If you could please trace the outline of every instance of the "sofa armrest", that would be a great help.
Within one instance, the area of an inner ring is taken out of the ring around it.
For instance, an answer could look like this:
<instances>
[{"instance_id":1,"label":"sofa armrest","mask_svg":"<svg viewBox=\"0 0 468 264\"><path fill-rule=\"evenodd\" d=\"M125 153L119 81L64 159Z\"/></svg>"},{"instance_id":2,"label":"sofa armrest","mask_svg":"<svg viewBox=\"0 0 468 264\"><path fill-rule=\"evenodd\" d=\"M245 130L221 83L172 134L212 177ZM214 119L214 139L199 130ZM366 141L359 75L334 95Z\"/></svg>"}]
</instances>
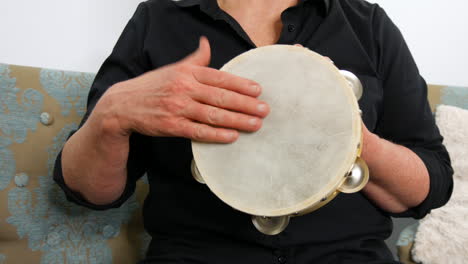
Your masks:
<instances>
[{"instance_id":1,"label":"sofa armrest","mask_svg":"<svg viewBox=\"0 0 468 264\"><path fill-rule=\"evenodd\" d=\"M416 223L406 227L400 234L399 238L396 245L397 247L397 251L399 259L402 263L407 264L416 264L416 262L412 259L412 255L411 253L414 243L414 241L418 226L419 226L419 222Z\"/></svg>"}]
</instances>

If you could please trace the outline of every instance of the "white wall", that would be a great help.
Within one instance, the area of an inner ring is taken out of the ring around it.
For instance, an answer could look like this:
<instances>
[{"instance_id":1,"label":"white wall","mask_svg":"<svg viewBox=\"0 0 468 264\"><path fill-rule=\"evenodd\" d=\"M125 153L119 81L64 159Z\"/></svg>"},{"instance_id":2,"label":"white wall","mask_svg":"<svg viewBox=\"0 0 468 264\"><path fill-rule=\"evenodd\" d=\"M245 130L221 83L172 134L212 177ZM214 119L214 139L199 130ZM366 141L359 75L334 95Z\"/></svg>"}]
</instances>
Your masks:
<instances>
[{"instance_id":1,"label":"white wall","mask_svg":"<svg viewBox=\"0 0 468 264\"><path fill-rule=\"evenodd\" d=\"M108 56L124 27L134 12L140 0L58 0L0 0L0 62L24 65L93 72L98 70L104 59Z\"/></svg>"},{"instance_id":2,"label":"white wall","mask_svg":"<svg viewBox=\"0 0 468 264\"><path fill-rule=\"evenodd\" d=\"M422 74L428 82L435 84L443 84L468 86L468 17L466 13L468 9L468 1L463 0L371 0L369 1L377 3L385 9L394 22L398 25L404 36L413 54Z\"/></svg>"},{"instance_id":3,"label":"white wall","mask_svg":"<svg viewBox=\"0 0 468 264\"><path fill-rule=\"evenodd\" d=\"M0 62L15 64L95 72L110 52L118 37L140 0L83 0L79 1L65 0L0 0ZM384 7L404 34L423 75L430 83L468 86L468 19L465 14L468 9L468 0L370 0Z\"/></svg>"}]
</instances>

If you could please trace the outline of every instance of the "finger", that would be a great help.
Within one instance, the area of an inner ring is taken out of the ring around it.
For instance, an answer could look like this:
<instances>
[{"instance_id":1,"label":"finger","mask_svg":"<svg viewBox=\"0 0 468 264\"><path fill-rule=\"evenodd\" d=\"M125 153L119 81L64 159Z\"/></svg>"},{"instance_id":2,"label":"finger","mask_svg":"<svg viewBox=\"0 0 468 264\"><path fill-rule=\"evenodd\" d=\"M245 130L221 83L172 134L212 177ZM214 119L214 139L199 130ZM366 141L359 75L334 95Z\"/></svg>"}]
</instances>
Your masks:
<instances>
[{"instance_id":1,"label":"finger","mask_svg":"<svg viewBox=\"0 0 468 264\"><path fill-rule=\"evenodd\" d=\"M188 56L181 61L181 63L187 63L200 66L208 66L210 62L211 57L211 53L210 46L208 39L206 37L202 36L199 41L199 45L198 49Z\"/></svg>"},{"instance_id":2,"label":"finger","mask_svg":"<svg viewBox=\"0 0 468 264\"><path fill-rule=\"evenodd\" d=\"M237 76L233 74L227 72L221 71L215 69L204 67L195 67L193 71L193 75L195 79L199 82L203 84L217 87L229 90L250 96L257 97L261 94L261 88L259 84L251 80Z\"/></svg>"},{"instance_id":3,"label":"finger","mask_svg":"<svg viewBox=\"0 0 468 264\"><path fill-rule=\"evenodd\" d=\"M299 44L294 44L294 46L301 47L305 47L303 45ZM331 62L334 63L329 57L325 56L323 56Z\"/></svg>"},{"instance_id":4,"label":"finger","mask_svg":"<svg viewBox=\"0 0 468 264\"><path fill-rule=\"evenodd\" d=\"M188 121L183 121L180 125L182 128L180 136L191 139L197 141L203 142L218 143L230 143L235 141L239 137L239 133L237 131L223 128L218 128L209 126L209 125L193 122L186 120Z\"/></svg>"},{"instance_id":5,"label":"finger","mask_svg":"<svg viewBox=\"0 0 468 264\"><path fill-rule=\"evenodd\" d=\"M330 61L330 62L334 64L334 61L329 58L330 57L324 56L324 58L325 58Z\"/></svg>"},{"instance_id":6,"label":"finger","mask_svg":"<svg viewBox=\"0 0 468 264\"><path fill-rule=\"evenodd\" d=\"M211 126L221 127L251 132L257 131L262 125L262 119L260 118L247 115L230 111L216 107L195 102L188 105L184 114L185 117Z\"/></svg>"},{"instance_id":7,"label":"finger","mask_svg":"<svg viewBox=\"0 0 468 264\"><path fill-rule=\"evenodd\" d=\"M257 116L264 118L269 112L269 108L268 104L264 102L253 97L241 94L236 92L207 85L200 85L200 89L193 89L194 93L190 96L196 101L213 106L220 108L231 110L249 115Z\"/></svg>"}]
</instances>

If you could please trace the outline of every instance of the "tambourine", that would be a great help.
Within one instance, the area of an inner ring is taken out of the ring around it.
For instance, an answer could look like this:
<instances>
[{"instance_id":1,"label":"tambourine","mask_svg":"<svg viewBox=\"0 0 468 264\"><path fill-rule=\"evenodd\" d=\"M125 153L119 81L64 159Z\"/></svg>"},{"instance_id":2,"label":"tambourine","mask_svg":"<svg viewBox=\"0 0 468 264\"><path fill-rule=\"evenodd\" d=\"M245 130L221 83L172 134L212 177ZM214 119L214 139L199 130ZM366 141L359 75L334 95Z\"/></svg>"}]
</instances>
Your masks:
<instances>
[{"instance_id":1,"label":"tambourine","mask_svg":"<svg viewBox=\"0 0 468 264\"><path fill-rule=\"evenodd\" d=\"M356 76L350 72L338 70L330 60L306 48L287 45L272 45L251 50L236 57L223 66L221 70L256 81L263 87L260 99L268 103L271 109L270 113L263 121L263 126L259 131L252 133L242 132L236 142L229 144L217 144L192 141L192 150L194 158L192 165L192 174L196 180L207 185L217 197L233 208L251 215L254 226L261 232L268 235L276 235L283 231L287 226L291 217L301 216L316 210L328 203L339 193L352 193L360 191L368 182L369 172L366 163L360 158L362 143L362 126L358 101L362 94L362 85Z\"/></svg>"}]
</instances>

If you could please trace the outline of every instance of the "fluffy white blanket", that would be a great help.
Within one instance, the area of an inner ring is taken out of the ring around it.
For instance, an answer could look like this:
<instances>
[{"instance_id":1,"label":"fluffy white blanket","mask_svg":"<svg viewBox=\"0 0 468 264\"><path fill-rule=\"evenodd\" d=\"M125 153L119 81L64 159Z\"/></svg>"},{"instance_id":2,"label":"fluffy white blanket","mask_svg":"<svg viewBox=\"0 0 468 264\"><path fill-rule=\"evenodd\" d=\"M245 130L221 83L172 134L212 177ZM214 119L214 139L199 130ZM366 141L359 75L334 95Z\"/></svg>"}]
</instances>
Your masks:
<instances>
[{"instance_id":1,"label":"fluffy white blanket","mask_svg":"<svg viewBox=\"0 0 468 264\"><path fill-rule=\"evenodd\" d=\"M436 120L442 135L446 138L444 142L450 154L454 171L454 189L452 197L446 206L439 209L434 210L422 220L416 234L414 247L412 252L414 260L426 264L464 264L468 263L468 110L455 107L442 105L437 108L436 115Z\"/></svg>"}]
</instances>

